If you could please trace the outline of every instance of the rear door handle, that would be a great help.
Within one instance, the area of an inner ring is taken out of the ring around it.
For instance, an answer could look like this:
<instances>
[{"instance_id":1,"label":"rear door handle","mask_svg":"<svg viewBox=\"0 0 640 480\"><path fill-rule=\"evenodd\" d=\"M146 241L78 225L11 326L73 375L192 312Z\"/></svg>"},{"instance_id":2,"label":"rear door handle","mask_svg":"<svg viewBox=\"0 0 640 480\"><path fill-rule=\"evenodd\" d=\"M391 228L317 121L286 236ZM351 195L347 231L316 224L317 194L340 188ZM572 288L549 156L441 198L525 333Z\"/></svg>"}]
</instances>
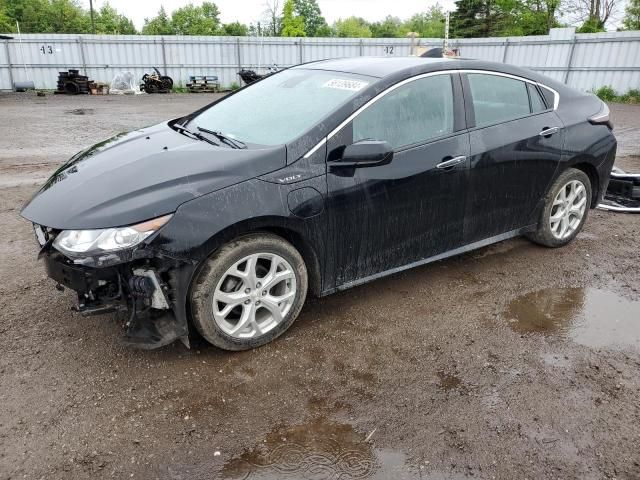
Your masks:
<instances>
[{"instance_id":1,"label":"rear door handle","mask_svg":"<svg viewBox=\"0 0 640 480\"><path fill-rule=\"evenodd\" d=\"M466 161L466 156L458 156L444 161L436 165L436 168L441 169L447 169L452 167L458 164L462 163Z\"/></svg>"},{"instance_id":2,"label":"rear door handle","mask_svg":"<svg viewBox=\"0 0 640 480\"><path fill-rule=\"evenodd\" d=\"M560 130L560 127L549 127L551 128L546 128L542 130L539 134L539 136L545 137L550 136L556 133Z\"/></svg>"}]
</instances>

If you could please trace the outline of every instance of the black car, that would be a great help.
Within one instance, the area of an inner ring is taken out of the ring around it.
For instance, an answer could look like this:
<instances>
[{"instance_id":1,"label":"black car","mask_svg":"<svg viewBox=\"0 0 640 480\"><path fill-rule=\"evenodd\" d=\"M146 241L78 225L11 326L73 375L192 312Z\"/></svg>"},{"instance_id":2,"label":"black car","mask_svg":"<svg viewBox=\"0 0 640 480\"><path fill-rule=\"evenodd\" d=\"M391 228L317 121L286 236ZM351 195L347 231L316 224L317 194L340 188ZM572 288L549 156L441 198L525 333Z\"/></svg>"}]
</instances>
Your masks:
<instances>
[{"instance_id":1,"label":"black car","mask_svg":"<svg viewBox=\"0 0 640 480\"><path fill-rule=\"evenodd\" d=\"M607 106L593 95L581 93L533 72L502 64L456 59L363 57L309 63L277 72L185 117L114 137L80 152L59 168L23 209L22 215L33 223L48 276L78 293L78 310L85 314L127 310L125 341L150 349L181 339L187 344L193 326L209 342L224 349L239 350L260 346L282 334L298 316L309 290L319 297L390 274L523 234L547 248L567 245L583 227L589 209L596 207L606 188L617 148Z\"/></svg>"}]
</instances>

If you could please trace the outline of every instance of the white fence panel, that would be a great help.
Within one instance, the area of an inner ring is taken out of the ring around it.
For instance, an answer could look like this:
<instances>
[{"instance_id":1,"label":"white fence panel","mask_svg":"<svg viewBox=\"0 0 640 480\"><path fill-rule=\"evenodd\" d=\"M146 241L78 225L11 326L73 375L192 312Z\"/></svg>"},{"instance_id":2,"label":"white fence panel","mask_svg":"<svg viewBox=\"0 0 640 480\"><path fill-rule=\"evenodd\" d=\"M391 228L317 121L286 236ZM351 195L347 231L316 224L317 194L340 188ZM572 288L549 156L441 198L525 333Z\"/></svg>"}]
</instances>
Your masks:
<instances>
[{"instance_id":1,"label":"white fence panel","mask_svg":"<svg viewBox=\"0 0 640 480\"><path fill-rule=\"evenodd\" d=\"M283 67L323 59L360 56L405 56L411 54L411 40L404 38L380 38L374 39L320 38L167 36L133 36L29 34L22 36L22 43L16 38L0 42L0 89L11 89L14 81L33 80L37 88L55 89L59 71L75 68L85 72L95 81L108 82L118 73L130 70L138 79L155 66L172 77L177 85L184 85L191 75L217 75L224 86L239 82L238 71L242 68L256 69L261 73L274 64ZM576 34L573 28L553 29L545 36L472 39L451 39L450 46L459 48L463 57L508 63L532 69L583 90L590 90L608 84L621 93L640 86L640 32L611 32L596 34ZM442 39L417 39L420 46L441 46Z\"/></svg>"}]
</instances>

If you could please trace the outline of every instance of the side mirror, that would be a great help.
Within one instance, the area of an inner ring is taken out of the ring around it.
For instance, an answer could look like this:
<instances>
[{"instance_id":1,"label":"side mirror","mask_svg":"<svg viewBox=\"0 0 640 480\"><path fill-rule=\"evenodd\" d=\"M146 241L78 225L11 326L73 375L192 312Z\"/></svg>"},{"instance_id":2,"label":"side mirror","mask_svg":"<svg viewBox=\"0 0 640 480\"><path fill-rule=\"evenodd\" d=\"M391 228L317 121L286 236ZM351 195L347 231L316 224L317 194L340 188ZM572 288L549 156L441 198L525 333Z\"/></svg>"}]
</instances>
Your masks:
<instances>
[{"instance_id":1,"label":"side mirror","mask_svg":"<svg viewBox=\"0 0 640 480\"><path fill-rule=\"evenodd\" d=\"M331 167L350 167L355 168L381 166L390 163L393 157L393 148L387 141L362 140L346 147L343 152L341 158L331 163Z\"/></svg>"}]
</instances>

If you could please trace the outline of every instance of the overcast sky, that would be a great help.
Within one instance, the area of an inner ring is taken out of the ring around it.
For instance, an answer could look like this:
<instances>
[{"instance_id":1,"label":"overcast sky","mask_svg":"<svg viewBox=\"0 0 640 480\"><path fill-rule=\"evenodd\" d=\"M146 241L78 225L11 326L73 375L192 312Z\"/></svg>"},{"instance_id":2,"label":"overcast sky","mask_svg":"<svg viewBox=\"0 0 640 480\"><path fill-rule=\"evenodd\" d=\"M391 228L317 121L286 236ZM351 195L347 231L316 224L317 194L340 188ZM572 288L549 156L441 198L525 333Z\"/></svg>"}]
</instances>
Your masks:
<instances>
[{"instance_id":1,"label":"overcast sky","mask_svg":"<svg viewBox=\"0 0 640 480\"><path fill-rule=\"evenodd\" d=\"M353 16L359 16L369 21L381 20L389 14L405 19L416 13L424 11L437 2L433 0L396 0L392 2L379 0L317 0L322 12L330 25L335 19ZM143 26L145 17L154 17L162 4L168 13L189 3L189 0L161 0L152 2L137 0L109 0L110 4L119 11L132 19L138 29ZM246 24L255 23L261 19L266 8L265 0L214 0L221 12L221 19L223 23L239 21ZM454 0L439 1L445 8L453 10ZM100 8L106 0L94 0L94 8ZM81 0L88 9L89 0ZM193 0L193 4L201 4L203 0Z\"/></svg>"}]
</instances>

